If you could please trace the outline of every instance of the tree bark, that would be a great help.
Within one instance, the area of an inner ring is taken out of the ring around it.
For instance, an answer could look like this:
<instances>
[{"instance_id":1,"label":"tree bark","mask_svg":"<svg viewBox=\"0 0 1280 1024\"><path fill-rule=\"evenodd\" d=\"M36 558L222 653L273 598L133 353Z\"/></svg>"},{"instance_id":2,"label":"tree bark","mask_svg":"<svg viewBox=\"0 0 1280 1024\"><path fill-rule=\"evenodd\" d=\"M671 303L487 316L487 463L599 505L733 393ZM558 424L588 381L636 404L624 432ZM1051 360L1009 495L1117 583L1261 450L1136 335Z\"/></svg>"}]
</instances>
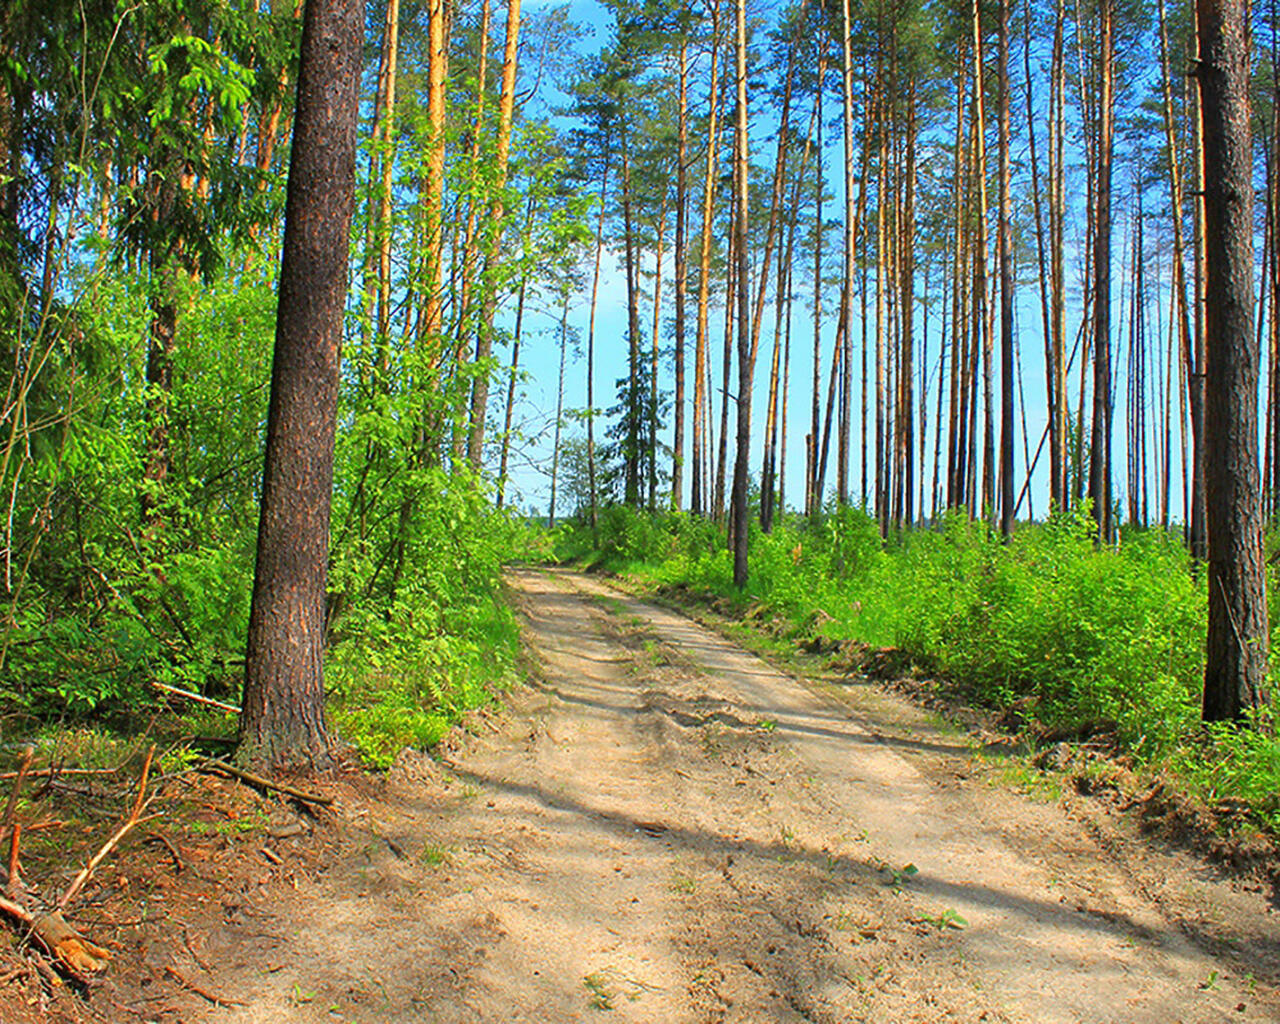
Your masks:
<instances>
[{"instance_id":1,"label":"tree bark","mask_svg":"<svg viewBox=\"0 0 1280 1024\"><path fill-rule=\"evenodd\" d=\"M595 323L603 242L603 231L608 182L609 163L606 155L602 165L599 207L596 232L593 278L590 302L587 347L586 388L587 416L587 446L590 525L594 539L598 526L598 506L594 424L595 418L594 395Z\"/></svg>"},{"instance_id":2,"label":"tree bark","mask_svg":"<svg viewBox=\"0 0 1280 1024\"><path fill-rule=\"evenodd\" d=\"M707 385L708 365L708 315L710 284L710 268L718 142L718 105L719 5L717 1L712 6L712 44L711 49L707 149L704 183L699 268L699 283L695 348L695 388L694 399L691 494L690 509L695 514L705 514L708 510L710 495L704 493L704 461L710 458L710 444L704 446L704 423L710 425L710 397Z\"/></svg>"},{"instance_id":3,"label":"tree bark","mask_svg":"<svg viewBox=\"0 0 1280 1024\"><path fill-rule=\"evenodd\" d=\"M328 763L330 742L324 716L322 671L330 509L343 316L347 287L349 228L353 201L363 4L357 0L307 0L304 19L294 136L292 145L255 576L246 650L246 673L238 756L243 761L273 765L302 762L314 767Z\"/></svg>"},{"instance_id":4,"label":"tree bark","mask_svg":"<svg viewBox=\"0 0 1280 1024\"><path fill-rule=\"evenodd\" d=\"M1200 87L1202 132L1205 160L1205 324L1208 337L1205 391L1205 466L1207 494L1209 604L1203 713L1205 721L1237 720L1265 704L1264 685L1268 656L1268 635L1257 446L1258 347L1253 328L1252 178L1248 48L1243 5L1227 0L1197 0L1196 9L1200 56L1196 71Z\"/></svg>"},{"instance_id":5,"label":"tree bark","mask_svg":"<svg viewBox=\"0 0 1280 1024\"><path fill-rule=\"evenodd\" d=\"M998 0L998 78L999 100L998 118L999 202L999 264L1001 307L1001 424L1000 447L1000 523L1002 536L1007 540L1012 536L1014 517L1014 296L1012 242L1012 206L1010 190L1010 160L1011 106L1009 72L1009 0Z\"/></svg>"},{"instance_id":6,"label":"tree bark","mask_svg":"<svg viewBox=\"0 0 1280 1024\"><path fill-rule=\"evenodd\" d=\"M855 262L854 249L854 204L853 119L852 104L853 74L851 44L852 26L850 0L843 0L841 25L842 39L842 106L845 207L843 279L840 318L845 327L841 377L840 426L837 439L837 503L842 506L847 505L849 494L850 421L852 416L852 382L850 330L852 291ZM867 146L866 133L862 145Z\"/></svg>"},{"instance_id":7,"label":"tree bark","mask_svg":"<svg viewBox=\"0 0 1280 1024\"><path fill-rule=\"evenodd\" d=\"M501 251L502 225L505 209L503 194L506 184L514 104L522 0L508 0L506 31L495 160L496 175L495 194L490 206L491 236L484 272L487 278L496 273ZM488 369L481 367L473 382L467 455L471 468L477 472L481 467L490 376ZM476 348L477 363L486 363L492 352L493 319L496 313L498 293L489 283Z\"/></svg>"},{"instance_id":8,"label":"tree bark","mask_svg":"<svg viewBox=\"0 0 1280 1024\"><path fill-rule=\"evenodd\" d=\"M1089 492L1100 541L1107 542L1111 536L1111 310L1111 213L1113 130L1113 0L1101 0L1099 9L1100 47L1099 56L1100 99L1094 241L1094 382L1090 460Z\"/></svg>"},{"instance_id":9,"label":"tree bark","mask_svg":"<svg viewBox=\"0 0 1280 1024\"><path fill-rule=\"evenodd\" d=\"M682 507L685 431L685 316L687 280L686 224L688 181L688 159L687 40L682 37L678 49L679 88L678 99L678 123L674 273L675 304L674 399L673 449L671 484L671 507L677 511Z\"/></svg>"},{"instance_id":10,"label":"tree bark","mask_svg":"<svg viewBox=\"0 0 1280 1024\"><path fill-rule=\"evenodd\" d=\"M737 340L739 367L737 406L737 442L733 488L732 540L735 587L744 588L748 577L748 548L749 518L747 508L751 406L753 373L749 264L747 248L749 142L748 136L746 26L745 0L736 0L736 206L737 213L735 227L736 238L738 327Z\"/></svg>"}]
</instances>

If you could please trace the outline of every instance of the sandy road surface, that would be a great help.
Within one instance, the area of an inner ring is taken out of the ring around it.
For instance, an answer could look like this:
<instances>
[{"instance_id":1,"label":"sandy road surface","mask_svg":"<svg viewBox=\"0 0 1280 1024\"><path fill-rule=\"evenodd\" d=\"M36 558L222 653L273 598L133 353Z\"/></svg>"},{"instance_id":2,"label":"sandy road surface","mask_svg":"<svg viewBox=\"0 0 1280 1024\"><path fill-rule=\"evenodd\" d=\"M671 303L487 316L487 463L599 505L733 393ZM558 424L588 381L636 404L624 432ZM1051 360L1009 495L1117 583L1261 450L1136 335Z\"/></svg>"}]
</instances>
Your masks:
<instances>
[{"instance_id":1,"label":"sandy road surface","mask_svg":"<svg viewBox=\"0 0 1280 1024\"><path fill-rule=\"evenodd\" d=\"M861 687L839 697L797 682L681 616L624 597L579 574L531 571L512 573L541 680L439 766L421 759L404 762L385 801L349 824L360 840L323 877L259 909L264 946L247 937L220 963L217 985L249 1005L207 1012L218 1021L577 1022L1001 1021L1176 1022L1279 1020L1280 920L1263 899L1172 853L1130 850L1112 834L985 781L968 744L900 701Z\"/></svg>"}]
</instances>

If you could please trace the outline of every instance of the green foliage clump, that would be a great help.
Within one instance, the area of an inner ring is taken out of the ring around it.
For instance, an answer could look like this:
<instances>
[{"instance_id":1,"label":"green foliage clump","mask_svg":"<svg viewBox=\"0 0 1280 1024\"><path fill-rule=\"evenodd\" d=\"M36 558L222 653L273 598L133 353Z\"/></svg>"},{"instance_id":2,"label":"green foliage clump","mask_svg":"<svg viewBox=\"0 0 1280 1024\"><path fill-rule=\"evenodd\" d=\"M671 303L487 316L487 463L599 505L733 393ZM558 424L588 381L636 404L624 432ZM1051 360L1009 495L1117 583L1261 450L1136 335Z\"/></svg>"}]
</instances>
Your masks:
<instances>
[{"instance_id":1,"label":"green foliage clump","mask_svg":"<svg viewBox=\"0 0 1280 1024\"><path fill-rule=\"evenodd\" d=\"M175 387L165 410L171 467L162 494L153 492L159 524L148 524L140 514L147 446L146 344L150 317L145 283L124 274L98 281L97 302L85 303L79 314L81 376L76 385L75 421L35 436L31 463L17 479L15 507L38 510L13 524L13 547L25 560L11 566L13 583L0 677L0 709L48 718L154 704L152 679L221 694L234 692L243 655L257 517L256 493L261 470L261 425L265 418L275 295L268 281L245 280L232 287L211 287L188 295L177 341Z\"/></svg>"},{"instance_id":2,"label":"green foliage clump","mask_svg":"<svg viewBox=\"0 0 1280 1024\"><path fill-rule=\"evenodd\" d=\"M386 768L404 746L423 748L434 745L465 711L489 702L513 665L518 643L517 625L502 592L501 567L512 555L538 543L527 525L492 509L473 483L433 469L416 474L412 484L412 513L400 533L402 548L392 555L401 561L398 571L384 569L387 549L373 536L337 551L332 584L344 609L335 625L326 674L332 716L340 734L355 745L370 764ZM341 602L342 594L358 596Z\"/></svg>"}]
</instances>

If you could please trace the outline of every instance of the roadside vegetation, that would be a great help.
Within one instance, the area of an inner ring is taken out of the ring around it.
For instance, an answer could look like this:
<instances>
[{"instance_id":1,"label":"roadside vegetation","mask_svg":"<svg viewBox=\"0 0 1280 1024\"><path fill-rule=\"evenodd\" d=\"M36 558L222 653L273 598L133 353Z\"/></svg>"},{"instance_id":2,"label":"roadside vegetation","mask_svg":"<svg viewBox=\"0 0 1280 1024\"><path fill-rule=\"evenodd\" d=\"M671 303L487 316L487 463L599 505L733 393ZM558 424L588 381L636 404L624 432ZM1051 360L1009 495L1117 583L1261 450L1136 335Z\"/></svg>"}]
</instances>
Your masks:
<instances>
[{"instance_id":1,"label":"roadside vegetation","mask_svg":"<svg viewBox=\"0 0 1280 1024\"><path fill-rule=\"evenodd\" d=\"M786 638L819 649L892 648L956 696L1001 713L1012 709L1031 737L1107 738L1144 773L1169 777L1208 807L1248 808L1246 826L1280 836L1280 743L1271 729L1200 723L1207 593L1203 573L1195 574L1180 537L1158 530L1122 530L1116 545L1096 546L1096 526L1086 505L1042 524L1021 524L1007 544L984 524L959 515L882 543L876 521L858 509L845 508L810 520L788 515L765 534L752 524L750 554L752 573L744 589L736 588L724 530L709 520L682 514L648 514L617 505L601 511L597 540L582 521L562 524L554 538L558 558L622 575L647 588L725 601L733 613L777 624Z\"/></svg>"},{"instance_id":2,"label":"roadside vegetation","mask_svg":"<svg viewBox=\"0 0 1280 1024\"><path fill-rule=\"evenodd\" d=\"M0 729L9 761L34 742L42 765L73 731L88 729L131 750L167 704L157 682L237 706L241 698L261 468L260 425L265 419L275 296L270 275L192 295L180 329L168 451L170 468L154 518L143 516L137 489L148 459L147 389L119 390L119 381L143 379L148 301L145 281L122 273L98 282L100 302L83 307L79 317L92 373L70 367L48 382L77 389L74 428L43 437L16 485L16 506L26 511L13 519L6 628L0 629ZM403 746L430 746L466 709L488 699L513 666L517 642L514 620L501 592L500 564L534 538L520 520L494 508L485 490L468 476L404 462L414 425L402 415L412 396L397 397L372 410L354 382L342 396L335 477L326 682L335 730L371 764L385 766ZM174 743L186 734L234 740L237 719L178 698L170 707L179 720L163 729ZM400 511L411 502L415 514L402 522Z\"/></svg>"}]
</instances>

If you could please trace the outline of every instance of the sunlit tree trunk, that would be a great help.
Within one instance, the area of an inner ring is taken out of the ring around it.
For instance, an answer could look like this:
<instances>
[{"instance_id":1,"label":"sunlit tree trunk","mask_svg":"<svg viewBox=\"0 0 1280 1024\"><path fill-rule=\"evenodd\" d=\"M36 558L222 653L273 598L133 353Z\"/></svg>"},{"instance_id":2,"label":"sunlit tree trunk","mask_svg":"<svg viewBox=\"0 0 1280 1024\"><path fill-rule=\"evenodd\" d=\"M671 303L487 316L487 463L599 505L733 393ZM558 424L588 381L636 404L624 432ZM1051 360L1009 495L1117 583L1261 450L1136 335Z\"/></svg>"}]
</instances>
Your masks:
<instances>
[{"instance_id":1,"label":"sunlit tree trunk","mask_svg":"<svg viewBox=\"0 0 1280 1024\"><path fill-rule=\"evenodd\" d=\"M1114 109L1113 88L1113 0L1101 0L1099 7L1100 50L1098 55L1100 89L1098 130L1099 134L1095 195L1093 339L1094 343L1092 432L1091 437L1089 491L1100 540L1107 541L1111 538L1111 420L1111 207Z\"/></svg>"},{"instance_id":2,"label":"sunlit tree trunk","mask_svg":"<svg viewBox=\"0 0 1280 1024\"><path fill-rule=\"evenodd\" d=\"M641 428L639 404L641 385L639 305L639 288L637 278L636 236L634 228L629 129L624 125L621 134L621 199L623 214L623 242L627 300L628 366L627 388L623 414L625 421L623 441L624 500L627 505L637 509L641 502Z\"/></svg>"},{"instance_id":3,"label":"sunlit tree trunk","mask_svg":"<svg viewBox=\"0 0 1280 1024\"><path fill-rule=\"evenodd\" d=\"M464 358L472 334L470 317L475 271L479 257L477 231L481 203L473 196L467 200L467 215L464 233L461 278L457 308L454 315L455 329L460 358ZM476 109L472 129L468 159L470 179L473 189L479 186L481 172L481 143L487 132L485 116L488 70L488 52L491 16L491 0L482 0L479 31L477 63Z\"/></svg>"},{"instance_id":4,"label":"sunlit tree trunk","mask_svg":"<svg viewBox=\"0 0 1280 1024\"><path fill-rule=\"evenodd\" d=\"M1188 308L1185 261L1183 183L1175 125L1171 81L1171 65L1165 3L1159 0L1158 6L1160 31L1161 75L1165 137L1172 205L1173 259L1171 280L1179 348L1182 356L1182 376L1186 381L1186 400L1189 405L1192 438L1191 509L1188 542L1194 558L1203 559L1206 553L1204 542L1202 501L1204 494L1200 481L1202 463L1199 455L1202 445L1203 409L1201 364L1198 358L1200 347L1192 332L1191 314Z\"/></svg>"},{"instance_id":5,"label":"sunlit tree trunk","mask_svg":"<svg viewBox=\"0 0 1280 1024\"><path fill-rule=\"evenodd\" d=\"M554 423L551 476L548 515L548 529L554 529L555 525L560 446L564 401L564 384L566 357L568 345L568 319L570 292L566 286L563 290L559 335L560 339L556 413Z\"/></svg>"},{"instance_id":6,"label":"sunlit tree trunk","mask_svg":"<svg viewBox=\"0 0 1280 1024\"><path fill-rule=\"evenodd\" d=\"M825 186L823 166L823 128L822 101L825 90L826 54L824 49L819 59L815 91L815 106L817 142L815 154L815 203L813 277L812 281L813 299L812 383L810 417L810 431L806 444L807 471L806 480L806 512L812 516L820 510L822 499L818 486L818 439L820 427L821 365L821 331L823 307L822 264L824 231L823 220L823 193Z\"/></svg>"},{"instance_id":7,"label":"sunlit tree trunk","mask_svg":"<svg viewBox=\"0 0 1280 1024\"><path fill-rule=\"evenodd\" d=\"M425 271L422 282L422 315L416 341L424 393L439 385L440 367L443 351L445 149L448 54L446 30L449 0L428 0L428 119L430 134L424 177L425 195L424 225ZM428 422L424 424L424 453L430 448L432 461L439 462L443 428L440 422ZM455 422L452 432L452 465L456 470L462 459L461 425Z\"/></svg>"},{"instance_id":8,"label":"sunlit tree trunk","mask_svg":"<svg viewBox=\"0 0 1280 1024\"><path fill-rule=\"evenodd\" d=\"M718 114L719 2L712 4L712 33L706 166L704 180L699 268L699 281L695 349L695 376L693 448L692 452L691 509L695 514L706 514L709 495L703 494L704 464L710 453L709 447L704 451L704 424L710 425L710 398L706 384L708 377L708 325L711 249L716 181L718 130Z\"/></svg>"},{"instance_id":9,"label":"sunlit tree trunk","mask_svg":"<svg viewBox=\"0 0 1280 1024\"><path fill-rule=\"evenodd\" d=\"M662 265L664 247L666 202L665 195L655 225L654 297L649 378L649 391L646 420L648 460L648 505L651 512L656 511L658 479L657 461L659 348L661 328Z\"/></svg>"},{"instance_id":10,"label":"sunlit tree trunk","mask_svg":"<svg viewBox=\"0 0 1280 1024\"><path fill-rule=\"evenodd\" d=\"M506 185L514 107L519 37L521 21L521 0L508 0L505 45L495 150L495 169L494 196L490 204L490 240L483 273L490 282L497 271L501 256L505 210L504 192ZM475 375L472 390L467 456L471 469L479 471L482 461L490 374L485 367L492 353L493 325L498 299L498 290L491 286L487 289L476 348L476 360L482 367Z\"/></svg>"},{"instance_id":11,"label":"sunlit tree trunk","mask_svg":"<svg viewBox=\"0 0 1280 1024\"><path fill-rule=\"evenodd\" d=\"M603 235L609 168L607 155L602 163L599 203L594 251L594 263L589 313L587 346L586 387L587 421L587 448L590 526L594 537L598 528L597 471L596 466L594 384L596 311L599 288Z\"/></svg>"},{"instance_id":12,"label":"sunlit tree trunk","mask_svg":"<svg viewBox=\"0 0 1280 1024\"><path fill-rule=\"evenodd\" d=\"M687 280L686 221L688 198L688 153L687 40L681 37L678 50L678 123L674 273L675 277L675 319L673 441L671 506L678 511L682 506L684 473L686 381L685 376L685 329Z\"/></svg>"},{"instance_id":13,"label":"sunlit tree trunk","mask_svg":"<svg viewBox=\"0 0 1280 1024\"><path fill-rule=\"evenodd\" d=\"M732 502L732 543L735 587L744 588L747 581L749 518L747 514L750 433L753 368L750 314L750 292L749 261L747 247L749 147L747 97L746 0L737 0L735 52L736 64L735 197L736 214L734 230L736 238L738 326L737 339L738 360L737 437Z\"/></svg>"},{"instance_id":14,"label":"sunlit tree trunk","mask_svg":"<svg viewBox=\"0 0 1280 1024\"><path fill-rule=\"evenodd\" d=\"M852 385L850 332L849 327L855 262L854 247L853 120L853 96L852 29L850 0L842 0L841 36L842 40L842 103L845 207L843 281L841 300L840 319L844 325L841 380L840 421L837 448L837 501L842 506L848 504L849 494L848 476L850 447L849 433L852 414Z\"/></svg>"},{"instance_id":15,"label":"sunlit tree trunk","mask_svg":"<svg viewBox=\"0 0 1280 1024\"><path fill-rule=\"evenodd\" d=\"M1000 447L1000 523L1002 536L1007 539L1012 536L1014 516L1014 299L1010 146L1011 132L1011 106L1009 72L1009 0L998 0L998 80L999 102L998 118L999 202L998 251L1001 305L1001 424Z\"/></svg>"}]
</instances>

